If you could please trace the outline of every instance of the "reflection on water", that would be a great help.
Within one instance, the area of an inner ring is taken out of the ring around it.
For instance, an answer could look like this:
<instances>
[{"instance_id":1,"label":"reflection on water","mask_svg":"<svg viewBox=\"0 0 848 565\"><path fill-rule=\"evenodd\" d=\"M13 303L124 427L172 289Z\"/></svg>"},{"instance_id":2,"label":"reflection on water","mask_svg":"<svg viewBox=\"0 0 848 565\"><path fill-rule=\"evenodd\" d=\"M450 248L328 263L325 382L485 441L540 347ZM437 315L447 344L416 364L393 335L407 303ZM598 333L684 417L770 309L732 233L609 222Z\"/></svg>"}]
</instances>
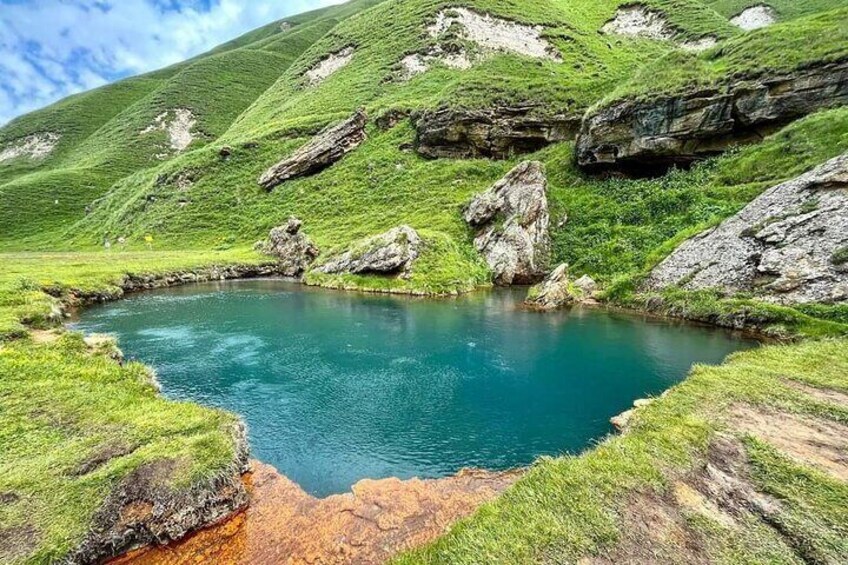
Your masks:
<instances>
[{"instance_id":1,"label":"reflection on water","mask_svg":"<svg viewBox=\"0 0 848 565\"><path fill-rule=\"evenodd\" d=\"M629 407L634 399L655 395L684 377L694 362L718 363L730 352L754 345L721 331L584 309L544 314L521 310L522 289L483 292L445 301L313 290L283 281L242 281L184 287L140 295L83 312L80 329L118 334L124 353L156 367L165 395L238 411L248 423L253 456L271 464L318 497L344 491L361 478L444 476L465 467L506 468L527 464L540 455L579 451L609 431L609 418Z\"/></svg>"}]
</instances>

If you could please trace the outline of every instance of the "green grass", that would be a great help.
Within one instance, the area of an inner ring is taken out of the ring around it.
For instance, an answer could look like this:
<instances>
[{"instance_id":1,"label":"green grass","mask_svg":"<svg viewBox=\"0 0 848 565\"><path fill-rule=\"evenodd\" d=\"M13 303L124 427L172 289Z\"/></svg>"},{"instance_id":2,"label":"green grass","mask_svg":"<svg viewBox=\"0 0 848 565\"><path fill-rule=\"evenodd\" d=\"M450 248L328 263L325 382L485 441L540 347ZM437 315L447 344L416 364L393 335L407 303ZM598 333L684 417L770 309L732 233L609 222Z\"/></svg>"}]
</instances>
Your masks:
<instances>
[{"instance_id":1,"label":"green grass","mask_svg":"<svg viewBox=\"0 0 848 565\"><path fill-rule=\"evenodd\" d=\"M620 85L604 98L598 106L605 106L624 99L646 99L658 96L670 96L693 88L726 87L741 80L794 71L805 67L846 60L848 54L848 8L841 8L819 13L777 24L734 37L705 52L698 54L676 51L644 67L629 81Z\"/></svg>"},{"instance_id":2,"label":"green grass","mask_svg":"<svg viewBox=\"0 0 848 565\"><path fill-rule=\"evenodd\" d=\"M582 455L542 459L516 485L468 519L454 526L447 535L430 545L395 559L394 564L450 564L570 562L614 548L624 535L621 511L635 493L668 494L675 479L702 464L706 447L717 431L723 430L719 419L728 407L741 402L764 404L792 412L821 415L818 404L809 402L778 383L789 378L848 391L848 341L836 340L789 346L772 346L733 355L720 367L697 366L687 380L637 414L636 423L627 435L611 437ZM755 470L753 480L757 487L775 495L786 505L783 515L790 522L787 527L818 554L835 562L844 556L847 485L784 460L767 447L748 441L748 451ZM770 532L754 523L739 531L710 521L700 557L716 563L737 563L745 555L753 562L796 562L796 557Z\"/></svg>"},{"instance_id":3,"label":"green grass","mask_svg":"<svg viewBox=\"0 0 848 565\"><path fill-rule=\"evenodd\" d=\"M807 0L803 1L789 0L702 0L702 2L727 18L731 18L737 15L747 8L754 6L768 5L776 11L778 21L784 21L808 15L844 7L844 2L840 0Z\"/></svg>"},{"instance_id":4,"label":"green grass","mask_svg":"<svg viewBox=\"0 0 848 565\"><path fill-rule=\"evenodd\" d=\"M60 561L86 535L93 516L118 482L143 464L170 458L178 463L170 485L182 489L215 476L231 465L236 451L232 434L237 421L233 415L193 404L164 401L150 383L149 369L134 362L122 367L104 355L89 353L79 334L67 333L55 344L41 346L26 340L0 345L0 443L4 447L0 467L0 492L15 499L0 506L0 522L5 535L20 532L16 539L22 554L9 562L47 563ZM112 459L89 473L79 475L76 470L87 460L95 457L110 445L132 452Z\"/></svg>"}]
</instances>

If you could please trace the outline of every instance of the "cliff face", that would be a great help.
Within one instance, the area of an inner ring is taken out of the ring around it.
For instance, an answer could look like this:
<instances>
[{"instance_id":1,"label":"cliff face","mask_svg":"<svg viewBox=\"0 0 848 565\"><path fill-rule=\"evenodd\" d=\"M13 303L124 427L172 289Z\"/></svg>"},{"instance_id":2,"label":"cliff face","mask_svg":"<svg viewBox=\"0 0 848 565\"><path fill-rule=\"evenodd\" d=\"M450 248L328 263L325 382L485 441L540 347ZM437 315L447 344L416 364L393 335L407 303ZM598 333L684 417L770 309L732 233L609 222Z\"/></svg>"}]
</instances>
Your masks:
<instances>
[{"instance_id":1,"label":"cliff face","mask_svg":"<svg viewBox=\"0 0 848 565\"><path fill-rule=\"evenodd\" d=\"M841 302L848 300L848 154L843 154L808 173L768 190L738 213L718 226L687 241L654 269L646 283L647 288L654 290L675 284L687 289L718 288L728 292L757 292L767 300L780 303Z\"/></svg>"},{"instance_id":2,"label":"cliff face","mask_svg":"<svg viewBox=\"0 0 848 565\"><path fill-rule=\"evenodd\" d=\"M848 61L837 64L822 65L788 74L737 82L723 90L714 87L651 100L625 101L603 108L585 117L577 142L578 165L589 170L612 168L640 171L658 171L676 164L686 165L696 160L720 153L733 145L758 140L778 127L815 111L848 103Z\"/></svg>"}]
</instances>

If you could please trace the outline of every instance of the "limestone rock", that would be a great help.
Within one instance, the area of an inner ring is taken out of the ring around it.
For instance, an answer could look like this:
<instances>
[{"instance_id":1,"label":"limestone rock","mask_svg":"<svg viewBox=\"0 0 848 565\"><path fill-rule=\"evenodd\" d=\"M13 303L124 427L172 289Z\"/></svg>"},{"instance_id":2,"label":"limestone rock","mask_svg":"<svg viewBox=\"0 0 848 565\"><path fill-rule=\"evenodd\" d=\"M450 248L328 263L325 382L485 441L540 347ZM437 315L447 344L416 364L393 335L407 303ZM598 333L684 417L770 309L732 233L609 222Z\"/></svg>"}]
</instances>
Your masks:
<instances>
[{"instance_id":1,"label":"limestone rock","mask_svg":"<svg viewBox=\"0 0 848 565\"><path fill-rule=\"evenodd\" d=\"M516 154L533 152L553 143L572 140L579 129L580 121L579 116L561 115L550 117L541 117L532 115L533 106L495 108L486 110L442 109L415 115L416 135L416 151L423 156L430 158L477 158L481 157L504 159Z\"/></svg>"},{"instance_id":2,"label":"limestone rock","mask_svg":"<svg viewBox=\"0 0 848 565\"><path fill-rule=\"evenodd\" d=\"M366 138L365 128L367 121L367 117L364 111L360 110L346 120L330 127L321 132L311 141L299 149L291 156L281 161L266 171L259 179L259 184L269 191L287 180L317 173L332 165L361 144Z\"/></svg>"},{"instance_id":3,"label":"limestone rock","mask_svg":"<svg viewBox=\"0 0 848 565\"><path fill-rule=\"evenodd\" d=\"M294 217L290 217L285 225L272 229L268 239L261 248L264 253L278 258L280 262L280 272L285 276L293 277L302 275L319 254L319 250L308 237L301 232L302 222Z\"/></svg>"},{"instance_id":4,"label":"limestone rock","mask_svg":"<svg viewBox=\"0 0 848 565\"><path fill-rule=\"evenodd\" d=\"M773 7L766 5L756 5L747 8L729 20L731 23L746 31L758 29L772 25L777 22L777 14Z\"/></svg>"},{"instance_id":5,"label":"limestone rock","mask_svg":"<svg viewBox=\"0 0 848 565\"><path fill-rule=\"evenodd\" d=\"M603 34L620 35L630 37L641 37L655 40L672 41L682 34L667 19L663 13L642 4L631 4L623 6L617 10L615 17L606 23L601 29ZM691 51L700 52L716 45L717 39L711 36L706 36L695 40L682 40L677 42L680 48Z\"/></svg>"},{"instance_id":6,"label":"limestone rock","mask_svg":"<svg viewBox=\"0 0 848 565\"><path fill-rule=\"evenodd\" d=\"M423 243L417 232L409 226L403 225L356 244L344 252L330 258L314 270L326 274L338 274L342 273L359 274L400 274L403 278L411 275L411 267L420 254Z\"/></svg>"},{"instance_id":7,"label":"limestone rock","mask_svg":"<svg viewBox=\"0 0 848 565\"><path fill-rule=\"evenodd\" d=\"M355 51L353 47L349 46L337 52L332 53L317 63L317 64L307 71L305 75L308 82L309 86L316 86L320 84L328 78L346 66L352 61Z\"/></svg>"},{"instance_id":8,"label":"limestone rock","mask_svg":"<svg viewBox=\"0 0 848 565\"><path fill-rule=\"evenodd\" d=\"M38 160L48 156L52 153L61 137L59 134L47 132L49 133L36 134L30 135L16 141L8 144L4 147L0 145L0 163L24 157L34 160Z\"/></svg>"},{"instance_id":9,"label":"limestone rock","mask_svg":"<svg viewBox=\"0 0 848 565\"><path fill-rule=\"evenodd\" d=\"M848 104L848 61L833 64L821 65L784 75L737 82L725 89L707 88L669 97L659 97L646 100L626 100L598 110L584 119L577 141L578 165L591 169L619 168L636 170L653 169L679 164L685 165L702 158L722 152L733 145L759 139L764 135L789 122L824 108Z\"/></svg>"},{"instance_id":10,"label":"limestone rock","mask_svg":"<svg viewBox=\"0 0 848 565\"><path fill-rule=\"evenodd\" d=\"M494 282L499 285L532 284L545 276L550 248L549 224L550 220L546 193L547 182L542 163L527 160L517 166L487 191L477 196L464 210L464 220L479 231L474 241L477 249L485 258L494 275Z\"/></svg>"},{"instance_id":11,"label":"limestone rock","mask_svg":"<svg viewBox=\"0 0 848 565\"><path fill-rule=\"evenodd\" d=\"M574 283L575 287L582 291L583 295L586 297L590 297L597 291L598 287L596 281L587 275L584 275L578 279Z\"/></svg>"},{"instance_id":12,"label":"limestone rock","mask_svg":"<svg viewBox=\"0 0 848 565\"><path fill-rule=\"evenodd\" d=\"M569 278L568 268L568 264L561 264L541 283L533 287L529 292L525 303L530 306L543 310L553 310L574 304L579 300L579 297L573 292L574 288Z\"/></svg>"},{"instance_id":13,"label":"limestone rock","mask_svg":"<svg viewBox=\"0 0 848 565\"><path fill-rule=\"evenodd\" d=\"M646 289L658 289L676 284L686 289L718 288L726 292L754 291L766 300L779 303L840 302L848 300L848 270L839 258L848 250L848 154L844 154L797 178L769 189L738 213L718 226L685 242L653 270L645 284Z\"/></svg>"}]
</instances>

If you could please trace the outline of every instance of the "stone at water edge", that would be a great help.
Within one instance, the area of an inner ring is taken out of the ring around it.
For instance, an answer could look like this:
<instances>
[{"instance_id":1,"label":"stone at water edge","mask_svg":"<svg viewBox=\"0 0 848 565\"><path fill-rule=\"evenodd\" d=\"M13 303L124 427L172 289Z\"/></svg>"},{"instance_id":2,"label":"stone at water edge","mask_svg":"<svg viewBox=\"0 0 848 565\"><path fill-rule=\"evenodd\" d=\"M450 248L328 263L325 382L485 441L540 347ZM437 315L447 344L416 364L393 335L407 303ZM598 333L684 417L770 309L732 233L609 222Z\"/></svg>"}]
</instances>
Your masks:
<instances>
[{"instance_id":1,"label":"stone at water edge","mask_svg":"<svg viewBox=\"0 0 848 565\"><path fill-rule=\"evenodd\" d=\"M359 110L346 120L327 128L289 157L277 163L260 176L259 183L262 187L269 191L285 181L318 173L330 166L355 149L367 138L365 128L367 121L367 116L363 110Z\"/></svg>"},{"instance_id":2,"label":"stone at water edge","mask_svg":"<svg viewBox=\"0 0 848 565\"><path fill-rule=\"evenodd\" d=\"M474 241L476 249L483 255L493 273L494 282L499 285L530 284L540 281L546 273L551 244L549 230L550 219L546 192L547 181L542 163L535 161L525 161L517 166L488 190L476 196L463 212L464 220L478 231Z\"/></svg>"},{"instance_id":3,"label":"stone at water edge","mask_svg":"<svg viewBox=\"0 0 848 565\"><path fill-rule=\"evenodd\" d=\"M718 289L728 293L755 292L760 299L785 304L817 302L826 303L845 303L848 299L848 268L839 259L841 253L848 249L848 152L797 178L768 189L737 214L715 227L687 240L653 270L643 285L643 290L657 290L676 285L687 290Z\"/></svg>"},{"instance_id":4,"label":"stone at water edge","mask_svg":"<svg viewBox=\"0 0 848 565\"><path fill-rule=\"evenodd\" d=\"M586 274L573 283L569 276L569 268L568 264L563 263L548 275L543 282L533 287L529 292L525 304L544 310L554 310L585 301L597 290L597 285L593 279Z\"/></svg>"},{"instance_id":5,"label":"stone at water edge","mask_svg":"<svg viewBox=\"0 0 848 565\"><path fill-rule=\"evenodd\" d=\"M319 249L305 234L301 233L302 222L297 217L290 217L285 225L272 229L267 240L262 244L261 249L264 253L278 258L280 262L280 270L283 275L293 277L302 275L319 255Z\"/></svg>"},{"instance_id":6,"label":"stone at water edge","mask_svg":"<svg viewBox=\"0 0 848 565\"><path fill-rule=\"evenodd\" d=\"M384 233L354 244L346 251L330 258L314 270L326 274L339 274L343 273L358 274L374 273L379 274L398 274L402 277L408 277L411 273L412 266L415 261L419 257L423 242L418 233L411 226L402 225Z\"/></svg>"}]
</instances>

